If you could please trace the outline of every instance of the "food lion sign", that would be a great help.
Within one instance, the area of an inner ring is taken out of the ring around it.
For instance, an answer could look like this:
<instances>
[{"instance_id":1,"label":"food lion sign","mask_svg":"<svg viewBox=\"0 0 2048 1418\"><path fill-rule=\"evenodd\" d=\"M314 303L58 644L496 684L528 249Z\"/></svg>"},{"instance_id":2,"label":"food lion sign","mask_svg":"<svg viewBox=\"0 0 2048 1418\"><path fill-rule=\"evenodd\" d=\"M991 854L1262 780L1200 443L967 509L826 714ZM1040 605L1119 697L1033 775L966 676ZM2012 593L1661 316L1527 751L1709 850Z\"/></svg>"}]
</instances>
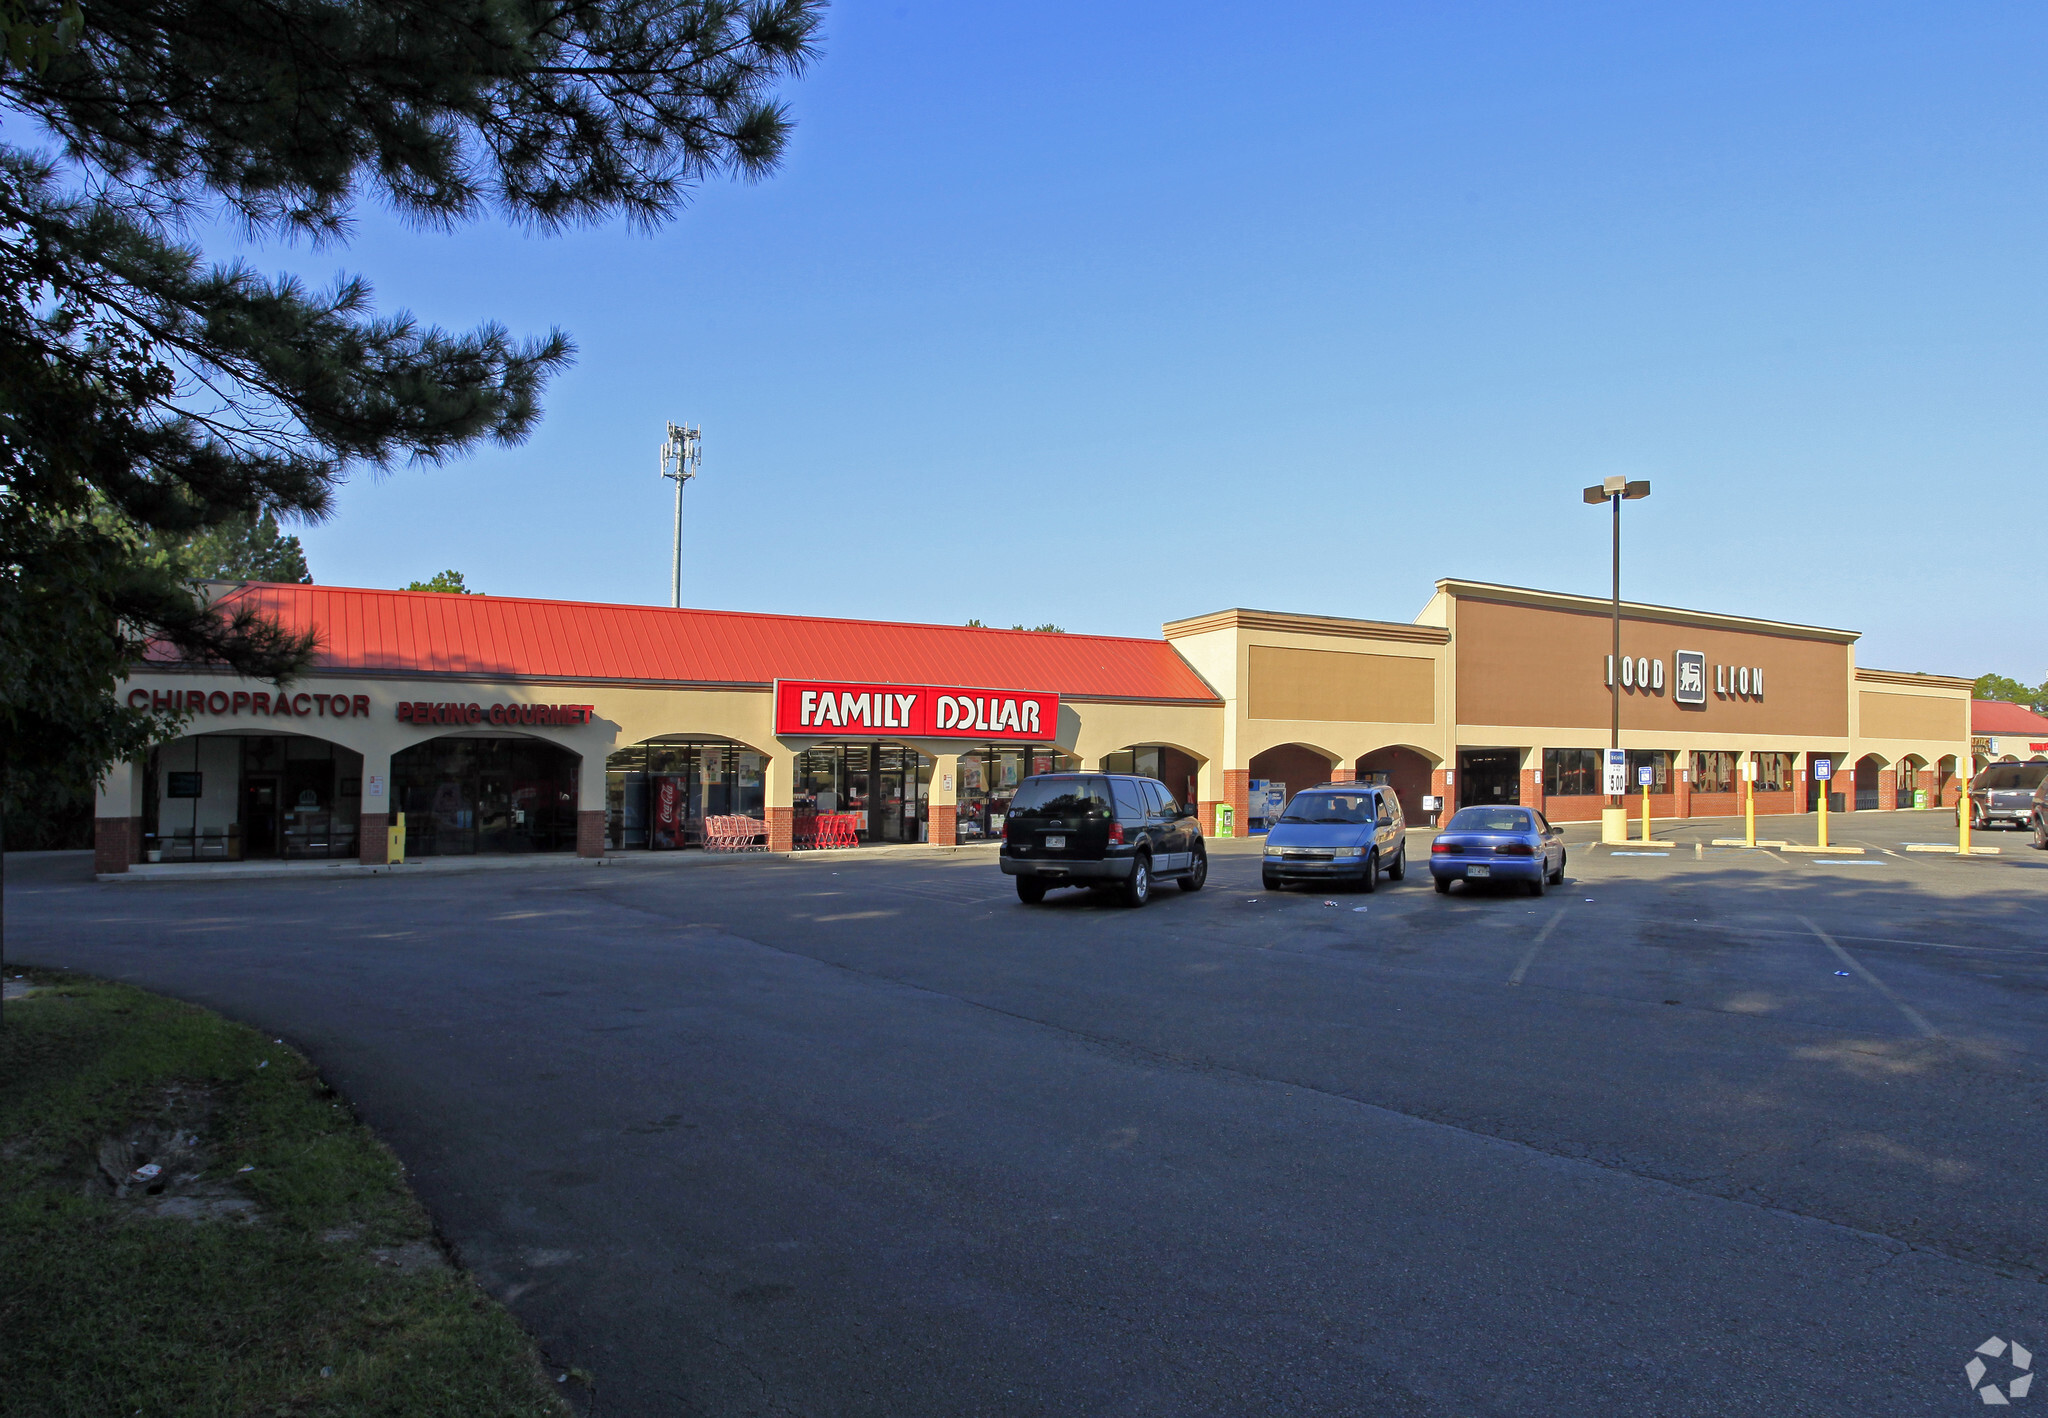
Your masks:
<instances>
[{"instance_id":1,"label":"food lion sign","mask_svg":"<svg viewBox=\"0 0 2048 1418\"><path fill-rule=\"evenodd\" d=\"M774 731L778 736L813 737L884 734L904 738L957 738L984 741L1050 742L1058 724L1058 693L973 688L776 680L774 687Z\"/></svg>"}]
</instances>

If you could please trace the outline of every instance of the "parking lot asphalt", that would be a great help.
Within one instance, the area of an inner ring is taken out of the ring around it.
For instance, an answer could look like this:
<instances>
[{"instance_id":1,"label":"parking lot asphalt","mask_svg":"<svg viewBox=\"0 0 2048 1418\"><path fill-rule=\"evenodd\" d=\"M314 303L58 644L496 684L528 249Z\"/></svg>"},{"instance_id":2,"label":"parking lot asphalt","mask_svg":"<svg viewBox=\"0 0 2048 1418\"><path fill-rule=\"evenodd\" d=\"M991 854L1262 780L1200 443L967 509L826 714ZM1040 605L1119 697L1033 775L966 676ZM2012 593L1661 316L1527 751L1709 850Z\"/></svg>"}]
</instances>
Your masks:
<instances>
[{"instance_id":1,"label":"parking lot asphalt","mask_svg":"<svg viewBox=\"0 0 2048 1418\"><path fill-rule=\"evenodd\" d=\"M1368 894L1261 890L1256 842L1214 843L1209 889L1130 910L1078 891L1022 907L991 856L628 861L612 869L353 880L96 885L79 856L9 857L9 959L127 978L254 1022L305 1049L398 1152L450 1243L561 1365L593 1373L599 1414L1933 1414L1981 1411L1962 1366L1991 1334L2048 1354L2048 863L2019 833L1981 834L2001 855L1962 860L1902 850L1954 839L1948 817L1904 812L1838 818L1833 840L1864 855L1713 848L1729 822L1657 823L1665 847L1599 848L1574 827L1568 884L1539 899L1503 890L1432 892L1419 830L1409 879ZM1766 834L1811 842L1812 819L1765 819Z\"/></svg>"}]
</instances>

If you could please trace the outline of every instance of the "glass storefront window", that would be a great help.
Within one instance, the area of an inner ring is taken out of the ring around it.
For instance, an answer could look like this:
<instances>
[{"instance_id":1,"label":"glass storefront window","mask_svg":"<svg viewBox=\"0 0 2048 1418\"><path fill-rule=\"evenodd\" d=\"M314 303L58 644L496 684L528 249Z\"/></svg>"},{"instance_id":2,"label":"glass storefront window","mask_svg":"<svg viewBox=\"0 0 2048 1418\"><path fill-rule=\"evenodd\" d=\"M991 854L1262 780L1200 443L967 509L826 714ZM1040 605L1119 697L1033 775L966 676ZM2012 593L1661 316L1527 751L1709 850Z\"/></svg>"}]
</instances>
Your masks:
<instances>
[{"instance_id":1,"label":"glass storefront window","mask_svg":"<svg viewBox=\"0 0 2048 1418\"><path fill-rule=\"evenodd\" d=\"M1696 793L1732 793L1740 790L1739 773L1740 755L1725 751L1693 751L1691 767L1691 788Z\"/></svg>"},{"instance_id":2,"label":"glass storefront window","mask_svg":"<svg viewBox=\"0 0 2048 1418\"><path fill-rule=\"evenodd\" d=\"M864 842L916 842L926 840L932 760L907 747L886 743L820 744L797 755L792 805L797 813L856 813L864 819L856 835Z\"/></svg>"},{"instance_id":3,"label":"glass storefront window","mask_svg":"<svg viewBox=\"0 0 2048 1418\"><path fill-rule=\"evenodd\" d=\"M293 735L196 735L162 745L151 753L144 791L144 848L159 861L326 859L355 857L359 848L362 761L360 753L316 738Z\"/></svg>"},{"instance_id":4,"label":"glass storefront window","mask_svg":"<svg viewBox=\"0 0 2048 1418\"><path fill-rule=\"evenodd\" d=\"M607 755L607 842L612 849L673 849L700 844L706 815L765 818L765 755L729 741L671 738L626 746Z\"/></svg>"},{"instance_id":5,"label":"glass storefront window","mask_svg":"<svg viewBox=\"0 0 2048 1418\"><path fill-rule=\"evenodd\" d=\"M1790 753L1762 752L1755 755L1758 770L1756 792L1782 792L1793 791L1795 787L1795 755Z\"/></svg>"},{"instance_id":6,"label":"glass storefront window","mask_svg":"<svg viewBox=\"0 0 2048 1418\"><path fill-rule=\"evenodd\" d=\"M1656 795L1675 792L1675 773L1673 767L1673 755L1670 751L1654 750L1627 750L1628 773L1628 792L1639 796L1642 790L1639 768L1648 767L1652 770L1651 792Z\"/></svg>"},{"instance_id":7,"label":"glass storefront window","mask_svg":"<svg viewBox=\"0 0 2048 1418\"><path fill-rule=\"evenodd\" d=\"M573 850L575 846L577 790L580 762L577 755L550 743L520 738L443 737L415 745L392 756L391 783L393 810L405 813L407 856L461 855Z\"/></svg>"},{"instance_id":8,"label":"glass storefront window","mask_svg":"<svg viewBox=\"0 0 2048 1418\"><path fill-rule=\"evenodd\" d=\"M1075 771L1080 767L1079 760L1050 746L984 745L962 750L957 777L957 840L965 843L1001 836L1011 800L1019 783L1036 773Z\"/></svg>"},{"instance_id":9,"label":"glass storefront window","mask_svg":"<svg viewBox=\"0 0 2048 1418\"><path fill-rule=\"evenodd\" d=\"M1602 792L1603 782L1601 750L1596 749L1545 749L1543 756L1543 792L1549 796L1599 796Z\"/></svg>"}]
</instances>

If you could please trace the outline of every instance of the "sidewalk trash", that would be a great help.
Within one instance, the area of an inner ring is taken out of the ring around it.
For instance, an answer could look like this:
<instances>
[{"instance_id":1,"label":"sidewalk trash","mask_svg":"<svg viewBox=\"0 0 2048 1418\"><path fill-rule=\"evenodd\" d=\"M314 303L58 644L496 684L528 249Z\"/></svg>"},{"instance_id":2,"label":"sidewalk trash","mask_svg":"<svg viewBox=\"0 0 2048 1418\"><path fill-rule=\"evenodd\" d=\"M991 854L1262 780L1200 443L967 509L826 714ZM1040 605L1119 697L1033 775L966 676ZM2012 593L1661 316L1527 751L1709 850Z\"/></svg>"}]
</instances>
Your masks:
<instances>
[{"instance_id":1,"label":"sidewalk trash","mask_svg":"<svg viewBox=\"0 0 2048 1418\"><path fill-rule=\"evenodd\" d=\"M255 1170L254 1165L246 1165L238 1169L238 1174L251 1172Z\"/></svg>"},{"instance_id":2,"label":"sidewalk trash","mask_svg":"<svg viewBox=\"0 0 2048 1418\"><path fill-rule=\"evenodd\" d=\"M1364 913L1369 911L1369 907L1365 906L1359 906L1353 908L1354 913Z\"/></svg>"},{"instance_id":3,"label":"sidewalk trash","mask_svg":"<svg viewBox=\"0 0 2048 1418\"><path fill-rule=\"evenodd\" d=\"M333 1370L331 1366L323 1366L320 1371L320 1377L325 1378L329 1378L333 1377Z\"/></svg>"},{"instance_id":4,"label":"sidewalk trash","mask_svg":"<svg viewBox=\"0 0 2048 1418\"><path fill-rule=\"evenodd\" d=\"M153 1180L161 1174L162 1168L160 1164L154 1163L148 1163L134 1169L130 1175L130 1180L140 1182Z\"/></svg>"},{"instance_id":5,"label":"sidewalk trash","mask_svg":"<svg viewBox=\"0 0 2048 1418\"><path fill-rule=\"evenodd\" d=\"M1849 977L1850 972L1845 970L1839 970L1833 973L1837 976L1844 977Z\"/></svg>"},{"instance_id":6,"label":"sidewalk trash","mask_svg":"<svg viewBox=\"0 0 2048 1418\"><path fill-rule=\"evenodd\" d=\"M259 1070L267 1067L269 1061L266 1059L259 1062L257 1066Z\"/></svg>"},{"instance_id":7,"label":"sidewalk trash","mask_svg":"<svg viewBox=\"0 0 2048 1418\"><path fill-rule=\"evenodd\" d=\"M1326 907L1334 907L1338 905L1337 901L1327 899L1322 903Z\"/></svg>"}]
</instances>

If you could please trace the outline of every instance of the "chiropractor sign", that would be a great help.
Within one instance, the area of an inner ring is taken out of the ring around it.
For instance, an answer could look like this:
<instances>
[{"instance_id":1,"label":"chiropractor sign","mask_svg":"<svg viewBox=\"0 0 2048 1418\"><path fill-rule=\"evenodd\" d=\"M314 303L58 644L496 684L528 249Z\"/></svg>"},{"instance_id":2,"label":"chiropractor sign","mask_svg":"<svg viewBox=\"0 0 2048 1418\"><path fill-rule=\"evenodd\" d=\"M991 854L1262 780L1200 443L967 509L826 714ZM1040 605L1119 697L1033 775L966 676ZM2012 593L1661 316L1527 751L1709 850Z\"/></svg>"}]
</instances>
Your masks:
<instances>
[{"instance_id":1,"label":"chiropractor sign","mask_svg":"<svg viewBox=\"0 0 2048 1418\"><path fill-rule=\"evenodd\" d=\"M775 684L775 734L790 737L889 736L909 738L956 738L983 741L1050 742L1058 726L1058 693L959 687L778 680Z\"/></svg>"}]
</instances>

